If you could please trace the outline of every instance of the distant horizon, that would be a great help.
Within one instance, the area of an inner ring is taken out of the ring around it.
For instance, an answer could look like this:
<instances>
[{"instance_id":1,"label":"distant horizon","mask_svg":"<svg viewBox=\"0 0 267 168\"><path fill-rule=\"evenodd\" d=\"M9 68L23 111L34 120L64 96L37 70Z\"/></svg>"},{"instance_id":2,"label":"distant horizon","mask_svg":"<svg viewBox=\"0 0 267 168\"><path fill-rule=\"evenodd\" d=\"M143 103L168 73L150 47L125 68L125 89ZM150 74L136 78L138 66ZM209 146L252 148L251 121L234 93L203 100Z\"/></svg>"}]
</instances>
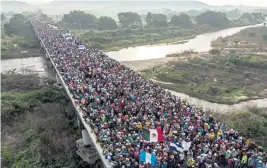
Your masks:
<instances>
[{"instance_id":1,"label":"distant horizon","mask_svg":"<svg viewBox=\"0 0 267 168\"><path fill-rule=\"evenodd\" d=\"M261 7L267 7L267 0L226 0L222 1L214 0L174 0L177 1L196 1L200 2L205 3L212 6L236 6ZM34 5L43 5L53 1L55 0L4 0L2 1L19 1L28 3ZM99 1L91 0L56 0L57 1L78 1L89 1L93 2L106 1L111 1L109 2L116 1L126 1L124 2L130 1L134 1L132 0L97 0ZM145 0L148 1L167 1L165 0ZM141 2L143 2L140 0L136 0Z\"/></svg>"}]
</instances>

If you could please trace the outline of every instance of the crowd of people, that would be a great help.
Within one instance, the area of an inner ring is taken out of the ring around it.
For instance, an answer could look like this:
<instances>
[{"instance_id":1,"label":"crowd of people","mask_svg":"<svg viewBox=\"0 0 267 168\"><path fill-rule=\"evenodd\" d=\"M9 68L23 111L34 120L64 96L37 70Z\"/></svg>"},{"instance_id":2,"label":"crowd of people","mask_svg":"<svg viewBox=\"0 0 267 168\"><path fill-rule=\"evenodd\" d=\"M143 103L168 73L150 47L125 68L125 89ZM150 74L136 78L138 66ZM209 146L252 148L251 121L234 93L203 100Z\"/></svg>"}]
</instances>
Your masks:
<instances>
[{"instance_id":1,"label":"crowd of people","mask_svg":"<svg viewBox=\"0 0 267 168\"><path fill-rule=\"evenodd\" d=\"M159 168L180 168L184 167L215 168L223 167L236 168L267 168L266 161L265 150L257 146L249 139L245 139L236 131L230 128L226 125L215 120L212 116L206 117L204 113L195 107L184 102L147 79L96 49L89 46L85 49L78 49L82 41L75 37L67 40L63 38L59 30L37 19L32 21L35 28L46 47L57 68L60 72L76 103L84 113L84 118L91 127L99 143L103 149L103 154L112 166L116 168L148 168L152 167ZM163 132L164 142L151 142L144 140L143 133L143 129L155 129L160 128ZM141 151L156 154L156 165L151 166L149 162L140 162L139 157ZM181 145L184 141L192 143L188 150L174 150L170 147L170 143Z\"/></svg>"}]
</instances>

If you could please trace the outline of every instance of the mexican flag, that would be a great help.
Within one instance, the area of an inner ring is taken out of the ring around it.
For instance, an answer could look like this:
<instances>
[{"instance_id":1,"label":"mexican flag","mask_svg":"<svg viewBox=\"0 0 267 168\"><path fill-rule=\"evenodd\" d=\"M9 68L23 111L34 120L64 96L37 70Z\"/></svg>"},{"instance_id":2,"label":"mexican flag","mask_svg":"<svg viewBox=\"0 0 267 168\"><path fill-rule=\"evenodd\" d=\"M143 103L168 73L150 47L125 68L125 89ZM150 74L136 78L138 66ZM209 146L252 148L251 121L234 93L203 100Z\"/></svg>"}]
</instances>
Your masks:
<instances>
[{"instance_id":1,"label":"mexican flag","mask_svg":"<svg viewBox=\"0 0 267 168\"><path fill-rule=\"evenodd\" d=\"M155 129L145 129L144 127L143 132L143 136L144 140L148 141L149 142L164 142L164 138L162 129L159 128Z\"/></svg>"}]
</instances>

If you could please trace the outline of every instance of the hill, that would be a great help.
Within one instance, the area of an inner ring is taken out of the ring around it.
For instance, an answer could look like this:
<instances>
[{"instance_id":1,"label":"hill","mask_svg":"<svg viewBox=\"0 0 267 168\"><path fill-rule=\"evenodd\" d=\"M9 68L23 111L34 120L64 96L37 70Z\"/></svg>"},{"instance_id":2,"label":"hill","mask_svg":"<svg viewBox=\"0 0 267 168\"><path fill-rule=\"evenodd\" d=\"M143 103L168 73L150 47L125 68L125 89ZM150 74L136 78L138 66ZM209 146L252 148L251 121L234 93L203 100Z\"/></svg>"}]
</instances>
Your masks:
<instances>
[{"instance_id":1,"label":"hill","mask_svg":"<svg viewBox=\"0 0 267 168\"><path fill-rule=\"evenodd\" d=\"M207 4L201 2L195 1L139 1L80 1L66 0L64 1L53 1L43 6L44 11L48 11L52 12L56 11L60 13L65 13L69 11L69 10L73 10L77 9L87 11L94 14L99 15L105 15L112 16L112 17L116 16L118 12L123 12L130 11L137 12L141 14L143 14L149 12L156 12L160 13L164 9L170 9L178 11L190 10L191 9L197 9L195 10L208 8L211 7ZM57 9L55 11L55 6L61 6L61 10Z\"/></svg>"},{"instance_id":2,"label":"hill","mask_svg":"<svg viewBox=\"0 0 267 168\"><path fill-rule=\"evenodd\" d=\"M17 1L1 1L1 12L7 12L12 11L17 12L30 11L34 9L36 7L33 5L25 2Z\"/></svg>"},{"instance_id":3,"label":"hill","mask_svg":"<svg viewBox=\"0 0 267 168\"><path fill-rule=\"evenodd\" d=\"M243 12L250 12L258 10L263 10L267 8L261 7L239 6L229 6L231 5L223 6L212 6L208 4L194 0L190 1L181 0L175 1L150 1L152 0L144 1L134 1L130 0L118 1L107 0L103 1L88 1L84 0L80 1L68 0L56 0L43 5L34 5L27 3L19 1L1 1L2 7L1 6L2 12L14 11L16 12L31 11L35 10L40 9L44 12L50 15L54 15L67 13L72 10L80 10L95 14L96 16L107 15L113 17L117 17L117 13L122 12L130 11L137 12L141 14L144 14L148 12L159 13L163 13L165 9L169 9L177 12L181 11L210 9L211 10L231 10L237 8Z\"/></svg>"}]
</instances>

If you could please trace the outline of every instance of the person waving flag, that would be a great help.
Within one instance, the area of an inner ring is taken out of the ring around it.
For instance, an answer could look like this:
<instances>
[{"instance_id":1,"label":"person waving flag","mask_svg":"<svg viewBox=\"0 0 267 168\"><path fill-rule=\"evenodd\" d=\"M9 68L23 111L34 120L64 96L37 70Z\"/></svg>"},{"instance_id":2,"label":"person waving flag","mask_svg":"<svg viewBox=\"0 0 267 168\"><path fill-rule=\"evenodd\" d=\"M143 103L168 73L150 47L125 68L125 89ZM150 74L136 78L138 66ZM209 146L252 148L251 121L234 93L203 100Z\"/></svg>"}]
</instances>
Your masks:
<instances>
[{"instance_id":1,"label":"person waving flag","mask_svg":"<svg viewBox=\"0 0 267 168\"><path fill-rule=\"evenodd\" d=\"M156 129L145 129L144 127L143 132L143 137L145 141L152 142L164 142L164 138L162 129L158 128Z\"/></svg>"},{"instance_id":2,"label":"person waving flag","mask_svg":"<svg viewBox=\"0 0 267 168\"><path fill-rule=\"evenodd\" d=\"M151 153L151 154L144 151L143 151L141 152L140 153L140 159L139 157L140 162L148 163L152 166L156 166L156 155L153 153Z\"/></svg>"},{"instance_id":3,"label":"person waving flag","mask_svg":"<svg viewBox=\"0 0 267 168\"><path fill-rule=\"evenodd\" d=\"M184 152L184 149L182 145L175 143L171 143L169 147L170 150L173 150L177 152Z\"/></svg>"}]
</instances>

